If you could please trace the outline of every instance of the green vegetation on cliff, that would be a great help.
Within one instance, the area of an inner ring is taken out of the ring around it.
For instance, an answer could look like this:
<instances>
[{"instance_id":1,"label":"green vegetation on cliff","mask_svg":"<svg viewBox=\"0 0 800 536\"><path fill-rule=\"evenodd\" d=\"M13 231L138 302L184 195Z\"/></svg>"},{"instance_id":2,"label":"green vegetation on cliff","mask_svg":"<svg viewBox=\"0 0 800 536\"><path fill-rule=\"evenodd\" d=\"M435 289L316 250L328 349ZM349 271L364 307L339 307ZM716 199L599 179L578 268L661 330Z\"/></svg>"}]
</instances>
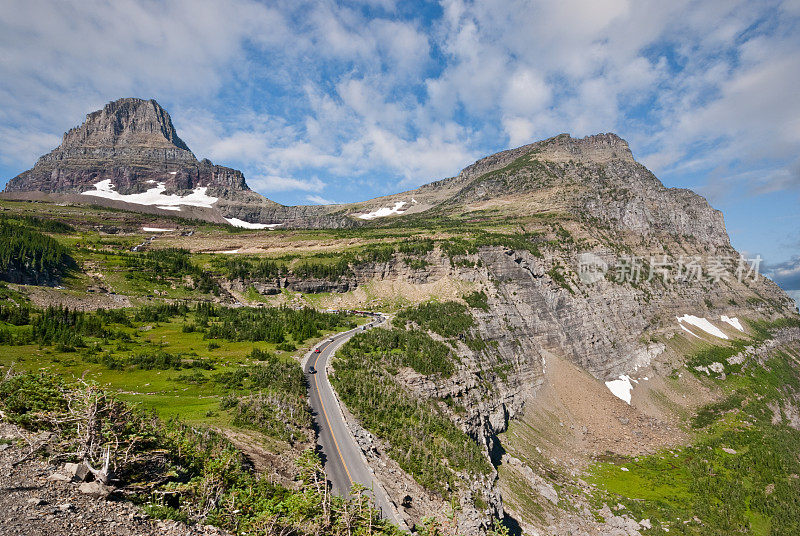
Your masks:
<instances>
[{"instance_id":1,"label":"green vegetation on cliff","mask_svg":"<svg viewBox=\"0 0 800 536\"><path fill-rule=\"evenodd\" d=\"M390 446L389 454L423 486L445 497L464 484L464 474L481 475L491 470L482 446L458 428L434 400L405 386L398 376L404 367L433 379L452 376L459 360L450 346L431 337L426 330L448 337L463 335L474 322L464 305L454 302L426 304L400 311L394 321L397 327L390 329L376 329L354 336L336 353L335 374L331 379L343 402L370 432L387 441ZM402 329L408 321L423 329Z\"/></svg>"},{"instance_id":2,"label":"green vegetation on cliff","mask_svg":"<svg viewBox=\"0 0 800 536\"><path fill-rule=\"evenodd\" d=\"M450 301L446 302L428 302L415 307L409 307L398 312L394 321L396 325L403 325L407 322L412 322L424 329L432 331L445 338L452 338L465 335L468 330L474 326L474 319L463 304L457 302Z\"/></svg>"},{"instance_id":3,"label":"green vegetation on cliff","mask_svg":"<svg viewBox=\"0 0 800 536\"><path fill-rule=\"evenodd\" d=\"M342 401L359 420L367 430L389 443L389 455L396 460L402 469L410 474L424 487L447 498L452 490L464 485L459 473L481 474L489 471L490 466L481 447L473 439L457 428L432 400L414 393L400 384L390 371L395 367L397 349L378 346L387 339L394 339L393 335L384 336L367 333L355 336L337 353L336 372L331 380Z\"/></svg>"}]
</instances>

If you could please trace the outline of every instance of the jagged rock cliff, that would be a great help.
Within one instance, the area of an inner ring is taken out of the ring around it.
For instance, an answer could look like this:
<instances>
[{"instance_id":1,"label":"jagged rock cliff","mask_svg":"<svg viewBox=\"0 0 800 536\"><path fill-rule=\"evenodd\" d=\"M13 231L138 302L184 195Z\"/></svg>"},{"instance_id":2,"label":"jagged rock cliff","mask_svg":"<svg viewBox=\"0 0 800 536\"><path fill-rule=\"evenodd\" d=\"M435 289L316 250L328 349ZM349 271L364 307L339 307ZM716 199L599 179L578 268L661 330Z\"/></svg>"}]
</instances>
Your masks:
<instances>
[{"instance_id":1,"label":"jagged rock cliff","mask_svg":"<svg viewBox=\"0 0 800 536\"><path fill-rule=\"evenodd\" d=\"M687 335L676 318L688 313L713 320L713 324L725 328L720 315L751 319L772 319L791 314L791 302L769 279L741 283L732 278L717 285L709 283L665 284L655 281L636 286L605 279L589 284L567 277L572 290L565 288L552 276L552 266L576 266L579 248L572 245L536 256L527 251L489 246L463 258L473 267L455 266L437 250L424 257L430 264L423 273L407 269L399 261L362 270L348 288L379 279L400 279L424 285L445 277L471 282L488 294L488 310L472 309L476 322L473 334L488 345L483 351L474 351L458 340L451 341L461 358L457 373L444 381L405 371L397 377L408 389L427 399L455 401L464 412L450 411L451 419L485 446L487 454L498 466L505 452L497 436L506 431L511 421L531 410L556 413L559 408L543 405L538 396L547 380L546 370L553 359L564 359L594 377L598 390L607 391L604 383L626 375L637 378L648 377L654 384L683 366L685 357L668 343ZM628 428L645 452L661 441L678 442L683 436L670 418L644 404L627 407L624 402L609 396L619 407L611 406L621 423L631 423L620 432L620 440ZM504 511L503 498L497 487L502 480L488 481L472 481L469 491L460 495L459 530L466 534L481 534L487 515ZM582 441L594 441L615 453L613 435L598 422L588 422L578 434ZM397 469L375 459L373 465L398 503L402 499L401 488L393 486ZM693 240L677 239L664 245L692 253L703 251L703 246ZM594 247L596 255L617 255L608 244ZM377 445L369 437L361 442L368 457ZM600 408L610 403L591 394L588 402ZM657 245L646 243L632 251L644 255ZM697 403L687 386L682 403L691 405ZM734 254L728 246L719 248L719 254ZM728 325L726 331L731 338L740 334ZM597 528L588 534L613 534ZM647 393L646 381L635 388ZM425 500L422 489L412 494ZM474 506L485 501L486 508Z\"/></svg>"}]
</instances>

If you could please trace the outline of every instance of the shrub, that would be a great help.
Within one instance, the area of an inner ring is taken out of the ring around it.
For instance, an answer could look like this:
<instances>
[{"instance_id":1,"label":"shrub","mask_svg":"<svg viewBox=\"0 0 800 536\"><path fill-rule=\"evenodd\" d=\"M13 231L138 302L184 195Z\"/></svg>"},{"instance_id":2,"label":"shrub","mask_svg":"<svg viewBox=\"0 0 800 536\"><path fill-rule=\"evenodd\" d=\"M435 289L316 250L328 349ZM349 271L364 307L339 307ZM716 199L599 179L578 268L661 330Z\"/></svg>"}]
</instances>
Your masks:
<instances>
[{"instance_id":1,"label":"shrub","mask_svg":"<svg viewBox=\"0 0 800 536\"><path fill-rule=\"evenodd\" d=\"M47 415L64 411L67 405L67 400L64 395L64 385L58 378L51 375L28 373L11 376L0 382L0 405L6 418L11 422L31 429L50 428L51 424Z\"/></svg>"},{"instance_id":2,"label":"shrub","mask_svg":"<svg viewBox=\"0 0 800 536\"><path fill-rule=\"evenodd\" d=\"M464 296L463 298L467 303L470 307L486 311L489 309L488 302L488 297L484 291L476 291Z\"/></svg>"},{"instance_id":3,"label":"shrub","mask_svg":"<svg viewBox=\"0 0 800 536\"><path fill-rule=\"evenodd\" d=\"M398 312L395 318L395 324L399 325L408 322L413 322L423 329L432 331L446 338L451 338L463 335L474 325L474 319L463 304L457 302L449 301L447 302L430 302L414 307L404 309Z\"/></svg>"},{"instance_id":4,"label":"shrub","mask_svg":"<svg viewBox=\"0 0 800 536\"><path fill-rule=\"evenodd\" d=\"M107 451L110 462L108 477L126 491L122 496L143 504L149 515L176 520L212 524L237 534L264 533L265 527L271 527L271 534L290 534L295 536L365 534L401 536L399 529L382 520L363 494L357 493L344 499L329 494L320 460L312 450L305 451L297 461L299 480L297 489L290 489L253 474L249 469L242 454L222 435L208 429L188 426L176 420L165 422L132 406L114 399L94 387L83 385L65 385L51 376L25 374L0 379L0 405L6 418L18 418L15 422L27 427L57 428L58 423L73 423L61 429L50 445L57 457L74 459L75 452L85 452L90 462L98 468ZM157 498L167 492L175 498L171 504Z\"/></svg>"}]
</instances>

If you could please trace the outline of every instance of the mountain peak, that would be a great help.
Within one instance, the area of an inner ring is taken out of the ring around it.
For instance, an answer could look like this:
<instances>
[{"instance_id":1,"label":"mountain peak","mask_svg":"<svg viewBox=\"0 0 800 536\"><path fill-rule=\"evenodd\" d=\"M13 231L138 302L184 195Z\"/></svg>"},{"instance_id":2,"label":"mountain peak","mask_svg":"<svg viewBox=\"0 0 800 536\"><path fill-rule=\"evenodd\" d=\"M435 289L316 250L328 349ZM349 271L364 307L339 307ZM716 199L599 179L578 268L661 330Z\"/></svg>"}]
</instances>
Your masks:
<instances>
[{"instance_id":1,"label":"mountain peak","mask_svg":"<svg viewBox=\"0 0 800 536\"><path fill-rule=\"evenodd\" d=\"M233 210L229 205L262 206L271 203L249 189L241 171L213 164L206 159L199 161L178 135L169 115L154 99L123 98L108 103L102 108L87 115L84 123L64 133L61 145L38 159L34 167L9 180L5 193L16 193L23 198L32 195L65 195L70 202L75 200L108 203L121 207L133 206L138 209L152 205L148 210L167 210L172 214L180 212L196 216L197 211L208 209L204 217L219 221Z\"/></svg>"},{"instance_id":2,"label":"mountain peak","mask_svg":"<svg viewBox=\"0 0 800 536\"><path fill-rule=\"evenodd\" d=\"M101 109L87 115L83 124L70 130L64 134L61 149L80 147L135 147L181 149L189 152L188 145L178 136L169 114L153 99L147 100L136 98L122 98L108 103Z\"/></svg>"},{"instance_id":3,"label":"mountain peak","mask_svg":"<svg viewBox=\"0 0 800 536\"><path fill-rule=\"evenodd\" d=\"M534 149L546 156L548 160L589 160L595 162L605 162L618 159L632 161L634 157L627 142L615 133L601 133L580 138L574 138L570 135L565 133L530 145L525 147Z\"/></svg>"}]
</instances>

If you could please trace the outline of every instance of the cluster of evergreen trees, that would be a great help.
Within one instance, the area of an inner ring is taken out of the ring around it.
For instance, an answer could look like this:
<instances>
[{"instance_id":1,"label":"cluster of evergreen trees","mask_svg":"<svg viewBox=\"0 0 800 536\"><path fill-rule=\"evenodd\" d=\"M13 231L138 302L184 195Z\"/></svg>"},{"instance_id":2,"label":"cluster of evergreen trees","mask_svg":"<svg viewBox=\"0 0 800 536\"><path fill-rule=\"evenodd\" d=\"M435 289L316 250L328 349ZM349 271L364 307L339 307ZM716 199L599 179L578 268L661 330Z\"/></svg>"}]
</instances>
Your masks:
<instances>
[{"instance_id":1,"label":"cluster of evergreen trees","mask_svg":"<svg viewBox=\"0 0 800 536\"><path fill-rule=\"evenodd\" d=\"M270 280L287 275L288 271L285 264L268 259L243 258L238 256L231 256L221 259L215 259L214 265L224 272L229 279L254 280Z\"/></svg>"},{"instance_id":2,"label":"cluster of evergreen trees","mask_svg":"<svg viewBox=\"0 0 800 536\"><path fill-rule=\"evenodd\" d=\"M70 255L68 249L53 238L40 232L6 219L0 219L0 279L10 282L28 284L57 284L66 273L75 267L75 261Z\"/></svg>"},{"instance_id":3,"label":"cluster of evergreen trees","mask_svg":"<svg viewBox=\"0 0 800 536\"><path fill-rule=\"evenodd\" d=\"M220 287L210 274L192 262L190 251L182 248L167 248L165 249L148 251L144 253L128 255L125 260L127 267L133 269L127 273L126 277L133 279L144 276L151 281L162 282L181 280L186 277L191 278L193 289L205 294L220 295Z\"/></svg>"},{"instance_id":4,"label":"cluster of evergreen trees","mask_svg":"<svg viewBox=\"0 0 800 536\"><path fill-rule=\"evenodd\" d=\"M432 331L446 338L465 337L475 321L465 305L452 301L444 302L428 302L415 307L406 308L397 313L394 321L396 325L403 325L408 322L412 322L424 329ZM475 299L470 297L471 302Z\"/></svg>"},{"instance_id":5,"label":"cluster of evergreen trees","mask_svg":"<svg viewBox=\"0 0 800 536\"><path fill-rule=\"evenodd\" d=\"M331 253L319 253L305 257L291 265L298 256L290 255L273 259L246 258L238 257L214 261L216 266L231 279L252 280L269 280L286 276L291 274L299 278L307 278L325 279L335 281L341 278L351 276L355 267L371 263L389 262L396 252L414 256L423 255L433 249L433 240L423 239L403 242L396 244L386 244L368 245L357 250Z\"/></svg>"},{"instance_id":6,"label":"cluster of evergreen trees","mask_svg":"<svg viewBox=\"0 0 800 536\"><path fill-rule=\"evenodd\" d=\"M16 215L12 218L0 217L0 220L20 224L30 228L48 233L63 234L75 233L76 229L72 226L66 223L56 220L44 219L29 215Z\"/></svg>"},{"instance_id":7,"label":"cluster of evergreen trees","mask_svg":"<svg viewBox=\"0 0 800 536\"><path fill-rule=\"evenodd\" d=\"M104 338L109 336L109 331L105 328L102 320L99 315L81 311L73 310L61 305L49 307L40 311L32 317L31 326L31 337L32 341L42 345L51 345L55 344L64 347L72 348L85 346L84 337Z\"/></svg>"},{"instance_id":8,"label":"cluster of evergreen trees","mask_svg":"<svg viewBox=\"0 0 800 536\"><path fill-rule=\"evenodd\" d=\"M296 343L301 343L310 338L319 337L320 331L335 329L341 327L355 327L345 315L336 313L323 313L311 308L305 308L297 310L286 307L274 308L221 308L205 306L203 310L198 310L197 317L198 324L205 329L205 337L209 339L221 339L231 341L264 341L274 343L283 343L289 335Z\"/></svg>"}]
</instances>

